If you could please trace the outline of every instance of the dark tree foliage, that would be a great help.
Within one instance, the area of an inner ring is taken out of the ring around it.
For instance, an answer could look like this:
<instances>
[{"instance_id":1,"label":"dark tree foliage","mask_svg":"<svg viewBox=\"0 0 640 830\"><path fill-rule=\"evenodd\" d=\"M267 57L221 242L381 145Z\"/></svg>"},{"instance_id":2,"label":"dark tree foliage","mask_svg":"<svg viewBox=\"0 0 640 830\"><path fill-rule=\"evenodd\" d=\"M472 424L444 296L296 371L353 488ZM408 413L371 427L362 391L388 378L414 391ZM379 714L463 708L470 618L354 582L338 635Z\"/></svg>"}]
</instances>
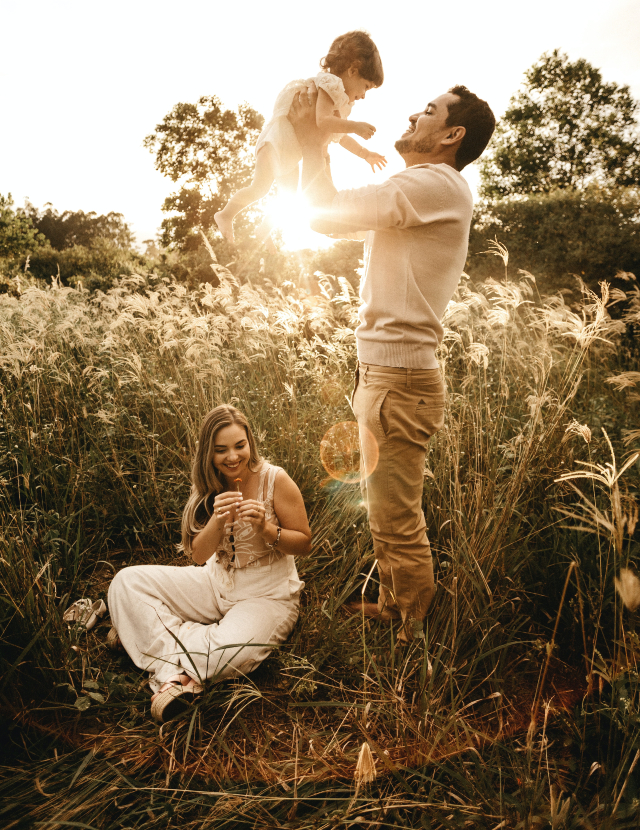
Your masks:
<instances>
[{"instance_id":1,"label":"dark tree foliage","mask_svg":"<svg viewBox=\"0 0 640 830\"><path fill-rule=\"evenodd\" d=\"M343 277L347 279L355 291L359 291L360 276L357 271L363 264L363 242L348 240L338 240L331 248L323 249L316 252L309 266L310 272L320 271L326 274Z\"/></svg>"},{"instance_id":2,"label":"dark tree foliage","mask_svg":"<svg viewBox=\"0 0 640 830\"><path fill-rule=\"evenodd\" d=\"M542 291L551 291L576 285L570 275L576 274L596 290L600 280L612 281L619 271L640 275L640 188L603 188L592 185L582 190L568 188L530 195L527 199L509 198L478 205L471 233L468 262L465 269L473 278L500 277L504 270L496 257L485 255L490 240L496 238L509 249L509 271L513 276L519 268L535 274Z\"/></svg>"},{"instance_id":3,"label":"dark tree foliage","mask_svg":"<svg viewBox=\"0 0 640 830\"><path fill-rule=\"evenodd\" d=\"M30 218L22 208L15 209L11 193L6 196L0 195L0 257L6 258L23 256L31 253L45 244L45 238L34 226Z\"/></svg>"},{"instance_id":4,"label":"dark tree foliage","mask_svg":"<svg viewBox=\"0 0 640 830\"><path fill-rule=\"evenodd\" d=\"M489 150L480 165L481 183L480 192L483 197L493 199L516 194L549 192L555 188L583 188L594 183L605 186L628 186L640 183L640 143L636 129L636 103L627 87L603 82L600 71L583 59L571 63L565 53L555 50L545 54L526 72L523 87L511 100L505 115L499 122Z\"/></svg>"},{"instance_id":5,"label":"dark tree foliage","mask_svg":"<svg viewBox=\"0 0 640 830\"><path fill-rule=\"evenodd\" d=\"M145 137L144 144L155 156L155 168L174 182L180 182L180 189L165 200L163 210L170 214L162 223L162 243L184 249L200 244L197 233L199 228L209 229L214 226L214 213L222 208L232 193L250 182L254 164L251 147L255 144L264 121L262 116L246 104L240 105L236 111L224 110L217 96L202 96L196 104L177 103L151 135ZM240 232L251 222L245 211L238 219L237 226Z\"/></svg>"},{"instance_id":6,"label":"dark tree foliage","mask_svg":"<svg viewBox=\"0 0 640 830\"><path fill-rule=\"evenodd\" d=\"M134 235L120 213L112 212L105 215L98 215L94 212L74 211L66 211L61 214L48 202L41 211L27 202L26 212L35 228L43 234L54 249L60 251L76 246L90 247L99 239L108 240L123 250L130 250L136 241Z\"/></svg>"}]
</instances>

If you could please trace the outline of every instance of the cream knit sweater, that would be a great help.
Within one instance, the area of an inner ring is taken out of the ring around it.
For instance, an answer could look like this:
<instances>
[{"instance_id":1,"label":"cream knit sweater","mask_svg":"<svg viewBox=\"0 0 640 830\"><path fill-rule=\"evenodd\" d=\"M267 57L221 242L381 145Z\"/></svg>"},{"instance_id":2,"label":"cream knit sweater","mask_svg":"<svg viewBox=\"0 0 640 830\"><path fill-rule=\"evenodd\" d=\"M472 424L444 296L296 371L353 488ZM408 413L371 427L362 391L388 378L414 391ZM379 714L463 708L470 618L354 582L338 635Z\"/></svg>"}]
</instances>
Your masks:
<instances>
[{"instance_id":1,"label":"cream knit sweater","mask_svg":"<svg viewBox=\"0 0 640 830\"><path fill-rule=\"evenodd\" d=\"M326 218L337 233L371 230L366 236L364 274L361 286L360 324L356 330L358 358L361 362L380 365L420 369L438 368L434 352L444 333L440 320L459 282L466 258L473 205L472 196L466 181L454 168L446 164L424 164L413 166L391 177L382 184L337 193Z\"/></svg>"}]
</instances>

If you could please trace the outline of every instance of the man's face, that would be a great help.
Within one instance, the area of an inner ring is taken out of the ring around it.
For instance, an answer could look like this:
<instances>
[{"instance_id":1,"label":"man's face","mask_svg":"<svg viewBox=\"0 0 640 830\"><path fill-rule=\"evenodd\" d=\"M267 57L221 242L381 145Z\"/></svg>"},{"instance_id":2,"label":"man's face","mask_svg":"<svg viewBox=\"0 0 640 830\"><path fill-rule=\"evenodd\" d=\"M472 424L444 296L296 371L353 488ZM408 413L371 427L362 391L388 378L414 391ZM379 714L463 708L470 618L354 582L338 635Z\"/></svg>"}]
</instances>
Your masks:
<instances>
[{"instance_id":1,"label":"man's face","mask_svg":"<svg viewBox=\"0 0 640 830\"><path fill-rule=\"evenodd\" d=\"M409 116L410 126L395 144L395 148L402 156L411 153L430 153L437 147L442 138L446 136L449 129L446 125L448 114L448 106L458 100L458 96L451 93L446 93L436 98L422 111Z\"/></svg>"}]
</instances>

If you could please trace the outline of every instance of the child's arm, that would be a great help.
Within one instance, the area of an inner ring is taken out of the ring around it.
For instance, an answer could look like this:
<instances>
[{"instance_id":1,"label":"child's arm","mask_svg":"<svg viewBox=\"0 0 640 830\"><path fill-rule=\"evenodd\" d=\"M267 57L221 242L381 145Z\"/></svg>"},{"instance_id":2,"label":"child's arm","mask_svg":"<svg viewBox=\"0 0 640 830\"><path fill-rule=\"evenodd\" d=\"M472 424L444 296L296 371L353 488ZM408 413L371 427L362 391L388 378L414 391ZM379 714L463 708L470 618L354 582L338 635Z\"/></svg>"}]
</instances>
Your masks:
<instances>
[{"instance_id":1,"label":"child's arm","mask_svg":"<svg viewBox=\"0 0 640 830\"><path fill-rule=\"evenodd\" d=\"M324 89L319 89L316 107L316 124L323 132L332 133L354 133L367 140L375 133L375 127L365 122L358 122L340 118L334 115L335 105L330 95Z\"/></svg>"},{"instance_id":2,"label":"child's arm","mask_svg":"<svg viewBox=\"0 0 640 830\"><path fill-rule=\"evenodd\" d=\"M363 159L370 164L371 168L375 172L377 166L381 169L386 166L387 162L385 157L377 153L368 150L360 145L354 139L349 136L345 135L339 143L343 147L355 155Z\"/></svg>"}]
</instances>

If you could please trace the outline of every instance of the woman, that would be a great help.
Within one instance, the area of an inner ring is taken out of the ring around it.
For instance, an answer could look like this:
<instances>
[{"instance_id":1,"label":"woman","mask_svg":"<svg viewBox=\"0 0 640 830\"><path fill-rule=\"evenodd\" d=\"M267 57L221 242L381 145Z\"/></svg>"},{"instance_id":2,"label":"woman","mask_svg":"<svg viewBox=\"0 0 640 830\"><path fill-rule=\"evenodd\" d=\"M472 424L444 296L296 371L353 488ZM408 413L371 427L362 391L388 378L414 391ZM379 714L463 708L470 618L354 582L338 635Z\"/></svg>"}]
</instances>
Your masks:
<instances>
[{"instance_id":1,"label":"woman","mask_svg":"<svg viewBox=\"0 0 640 830\"><path fill-rule=\"evenodd\" d=\"M152 692L152 714L157 721L167 721L195 695L201 693L203 680L217 681L252 671L267 657L273 646L286 640L298 617L299 597L304 585L298 578L293 556L309 554L311 535L301 492L285 471L259 457L254 437L245 416L231 405L221 405L210 411L204 420L192 469L192 490L182 517L182 549L198 564L189 566L142 565L125 568L116 575L109 589L108 602L115 629L110 640L121 643L137 666L149 672Z\"/></svg>"}]
</instances>

